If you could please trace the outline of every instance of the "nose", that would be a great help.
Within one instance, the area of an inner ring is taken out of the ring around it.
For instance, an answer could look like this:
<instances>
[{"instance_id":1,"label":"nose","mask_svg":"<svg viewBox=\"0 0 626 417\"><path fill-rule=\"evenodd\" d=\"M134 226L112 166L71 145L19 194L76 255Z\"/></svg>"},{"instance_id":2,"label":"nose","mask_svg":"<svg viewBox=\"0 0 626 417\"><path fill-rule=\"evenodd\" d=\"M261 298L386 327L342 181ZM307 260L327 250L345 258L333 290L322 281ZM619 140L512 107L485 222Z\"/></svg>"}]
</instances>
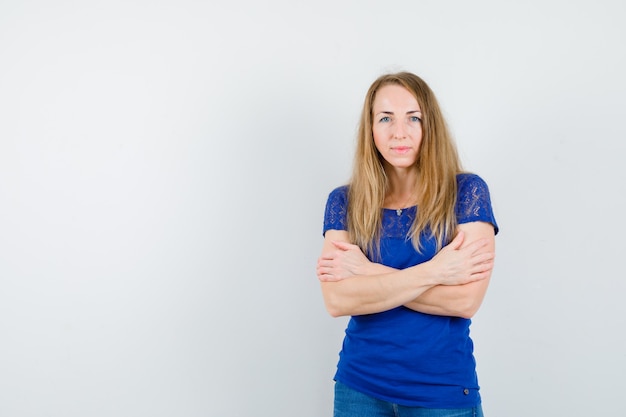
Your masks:
<instances>
[{"instance_id":1,"label":"nose","mask_svg":"<svg viewBox=\"0 0 626 417\"><path fill-rule=\"evenodd\" d=\"M402 139L406 137L406 127L404 123L400 122L396 123L395 123L394 127L393 136L396 139Z\"/></svg>"}]
</instances>

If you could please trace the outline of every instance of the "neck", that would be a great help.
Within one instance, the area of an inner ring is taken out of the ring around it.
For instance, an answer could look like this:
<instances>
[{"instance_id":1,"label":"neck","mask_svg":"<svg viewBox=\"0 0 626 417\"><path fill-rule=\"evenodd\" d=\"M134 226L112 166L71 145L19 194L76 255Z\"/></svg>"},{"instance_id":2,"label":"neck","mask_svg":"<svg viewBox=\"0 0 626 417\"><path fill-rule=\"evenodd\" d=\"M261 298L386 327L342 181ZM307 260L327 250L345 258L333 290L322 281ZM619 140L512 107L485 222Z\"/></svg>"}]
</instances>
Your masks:
<instances>
[{"instance_id":1,"label":"neck","mask_svg":"<svg viewBox=\"0 0 626 417\"><path fill-rule=\"evenodd\" d=\"M416 191L417 177L417 172L413 169L409 170L394 170L387 173L389 188L385 200L385 207L396 209L401 209L417 204L417 195Z\"/></svg>"},{"instance_id":2,"label":"neck","mask_svg":"<svg viewBox=\"0 0 626 417\"><path fill-rule=\"evenodd\" d=\"M414 194L417 182L417 173L415 169L406 169L404 170L392 170L387 173L388 182L389 186L388 195L394 195L401 196L410 194Z\"/></svg>"}]
</instances>

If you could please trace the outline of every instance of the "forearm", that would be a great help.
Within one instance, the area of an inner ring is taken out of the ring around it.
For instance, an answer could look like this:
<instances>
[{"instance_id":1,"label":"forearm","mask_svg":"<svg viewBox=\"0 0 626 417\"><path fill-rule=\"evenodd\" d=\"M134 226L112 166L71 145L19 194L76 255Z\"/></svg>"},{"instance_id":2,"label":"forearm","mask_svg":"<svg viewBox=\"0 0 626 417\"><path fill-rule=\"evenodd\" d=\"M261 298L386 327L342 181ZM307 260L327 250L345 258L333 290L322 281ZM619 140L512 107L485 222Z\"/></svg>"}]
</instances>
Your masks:
<instances>
[{"instance_id":1,"label":"forearm","mask_svg":"<svg viewBox=\"0 0 626 417\"><path fill-rule=\"evenodd\" d=\"M407 308L427 314L471 318L476 312L480 306L484 297L485 291L488 284L488 280L485 280L464 285L450 286L437 285L428 289L414 299L404 304ZM379 273L387 273L398 270L381 264L372 263L367 266L366 274L371 275Z\"/></svg>"},{"instance_id":2,"label":"forearm","mask_svg":"<svg viewBox=\"0 0 626 417\"><path fill-rule=\"evenodd\" d=\"M381 274L356 276L333 282L322 282L322 290L327 310L334 317L349 315L359 315L376 313L389 310L410 302L438 284L435 277L429 266L423 264L402 270L395 270Z\"/></svg>"},{"instance_id":3,"label":"forearm","mask_svg":"<svg viewBox=\"0 0 626 417\"><path fill-rule=\"evenodd\" d=\"M435 297L422 300L417 300L421 295L439 285L454 286L487 279L492 267L492 254L482 250L487 240L478 240L463 249L458 249L463 242L464 233L460 233L431 260L405 269L399 270L367 261L359 248L345 242L347 233L343 231L329 230L326 234L322 255L318 260L317 273L322 285L322 290L327 310L334 316L371 314L384 311L404 305L418 311L428 305L428 312L433 312L436 307L450 307L437 305L442 299Z\"/></svg>"},{"instance_id":4,"label":"forearm","mask_svg":"<svg viewBox=\"0 0 626 417\"><path fill-rule=\"evenodd\" d=\"M421 294L414 300L406 304L406 307L423 313L467 318L471 318L478 310L481 305L487 290L491 276L492 268L486 271L486 279L479 281L463 285L449 286L437 286ZM467 236L467 242L471 242L477 239L485 239L488 243L484 249L495 254L495 247L494 230L491 224L480 222L473 222L459 225L459 230L464 232Z\"/></svg>"},{"instance_id":5,"label":"forearm","mask_svg":"<svg viewBox=\"0 0 626 417\"><path fill-rule=\"evenodd\" d=\"M424 292L413 300L405 304L406 307L418 312L435 315L449 316L467 318L471 318L478 310L484 298L488 284L489 279L462 285L452 286L436 286Z\"/></svg>"}]
</instances>

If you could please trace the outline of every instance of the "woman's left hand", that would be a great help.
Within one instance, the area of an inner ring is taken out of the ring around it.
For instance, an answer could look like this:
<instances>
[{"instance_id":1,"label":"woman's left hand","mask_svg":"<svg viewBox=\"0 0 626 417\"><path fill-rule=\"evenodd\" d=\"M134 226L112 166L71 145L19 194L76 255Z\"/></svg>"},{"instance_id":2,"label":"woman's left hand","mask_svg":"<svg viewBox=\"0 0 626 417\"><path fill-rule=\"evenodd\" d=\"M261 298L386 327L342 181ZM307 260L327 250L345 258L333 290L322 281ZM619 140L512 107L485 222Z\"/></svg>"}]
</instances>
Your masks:
<instances>
[{"instance_id":1,"label":"woman's left hand","mask_svg":"<svg viewBox=\"0 0 626 417\"><path fill-rule=\"evenodd\" d=\"M317 268L317 275L319 280L324 282L339 281L357 275L367 275L367 268L371 263L358 246L350 243L337 241L332 242L336 249L324 254L318 259Z\"/></svg>"}]
</instances>

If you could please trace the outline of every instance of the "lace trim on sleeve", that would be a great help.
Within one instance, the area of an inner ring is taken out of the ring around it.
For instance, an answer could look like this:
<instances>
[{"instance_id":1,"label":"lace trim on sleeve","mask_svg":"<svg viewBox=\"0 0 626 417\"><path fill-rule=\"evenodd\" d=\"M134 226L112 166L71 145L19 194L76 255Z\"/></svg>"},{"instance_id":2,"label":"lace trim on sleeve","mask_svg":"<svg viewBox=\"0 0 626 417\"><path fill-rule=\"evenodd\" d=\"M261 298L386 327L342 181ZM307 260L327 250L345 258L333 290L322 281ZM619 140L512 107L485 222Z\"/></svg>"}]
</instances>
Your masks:
<instances>
[{"instance_id":1,"label":"lace trim on sleeve","mask_svg":"<svg viewBox=\"0 0 626 417\"><path fill-rule=\"evenodd\" d=\"M343 186L337 188L331 192L327 200L324 218L323 233L324 233L328 230L347 230L347 196L348 190L347 186Z\"/></svg>"},{"instance_id":2,"label":"lace trim on sleeve","mask_svg":"<svg viewBox=\"0 0 626 417\"><path fill-rule=\"evenodd\" d=\"M456 211L457 219L460 224L476 221L481 221L491 223L494 227L497 234L498 228L492 208L488 186L484 180L475 174L460 174L457 179L458 183L458 193Z\"/></svg>"}]
</instances>

